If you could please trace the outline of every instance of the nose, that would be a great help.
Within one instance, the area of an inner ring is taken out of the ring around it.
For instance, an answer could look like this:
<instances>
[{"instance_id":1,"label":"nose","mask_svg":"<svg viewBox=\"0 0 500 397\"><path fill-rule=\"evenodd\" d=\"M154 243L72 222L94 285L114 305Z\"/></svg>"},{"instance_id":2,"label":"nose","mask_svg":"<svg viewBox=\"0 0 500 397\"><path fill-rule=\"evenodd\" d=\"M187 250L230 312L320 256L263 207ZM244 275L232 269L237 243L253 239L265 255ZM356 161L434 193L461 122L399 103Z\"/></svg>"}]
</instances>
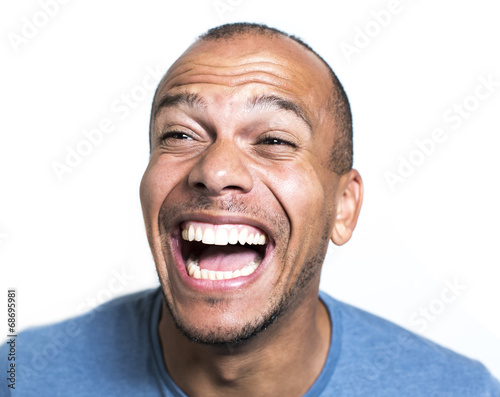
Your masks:
<instances>
[{"instance_id":1,"label":"nose","mask_svg":"<svg viewBox=\"0 0 500 397\"><path fill-rule=\"evenodd\" d=\"M232 192L247 193L253 188L253 180L243 155L233 142L216 141L207 149L204 152L190 172L188 180L190 186L195 189L209 195L215 196L222 195Z\"/></svg>"}]
</instances>

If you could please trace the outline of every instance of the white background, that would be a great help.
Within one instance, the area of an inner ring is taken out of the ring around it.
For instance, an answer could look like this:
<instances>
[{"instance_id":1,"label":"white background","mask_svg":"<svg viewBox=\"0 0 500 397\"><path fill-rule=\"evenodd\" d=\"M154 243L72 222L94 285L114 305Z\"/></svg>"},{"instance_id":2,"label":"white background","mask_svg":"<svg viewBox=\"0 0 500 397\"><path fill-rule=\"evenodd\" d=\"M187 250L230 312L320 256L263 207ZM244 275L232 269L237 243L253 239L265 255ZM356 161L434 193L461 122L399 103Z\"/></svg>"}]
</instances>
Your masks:
<instances>
[{"instance_id":1,"label":"white background","mask_svg":"<svg viewBox=\"0 0 500 397\"><path fill-rule=\"evenodd\" d=\"M481 360L500 378L499 204L500 90L497 85L485 100L470 99L482 78L500 82L499 9L497 1L401 0L390 20L378 30L375 15L388 8L389 1L292 1L220 0L217 5L230 4L226 9L216 8L213 1L69 1L44 19L39 1L3 2L0 12L3 39L1 43L0 193L0 289L18 288L20 329L69 317L109 298L158 284L144 230L138 194L140 179L148 161L148 119L153 90L140 88L150 69L164 71L199 34L223 22L246 21L267 23L303 38L332 65L345 87L352 105L355 131L355 165L365 180L364 208L354 237L345 247L331 247L324 268L322 288L340 299L375 313L468 356ZM97 128L102 119L109 119L115 128L79 164L59 180L53 168L54 162L64 163L69 147L75 149L85 138L83 131ZM418 141L429 138L435 128L443 128L447 136L392 192L385 176L387 172L397 173L401 159L409 159ZM443 112L465 101L477 110L470 112L459 128L443 119ZM371 36L351 57L343 52L342 45L354 45L356 37L367 28ZM136 100L128 115L111 106L125 94L134 93ZM443 303L441 296L449 283L460 283L453 302ZM41 27L29 38L19 43L25 25L33 20ZM411 320L425 307L436 315L422 324Z\"/></svg>"}]
</instances>

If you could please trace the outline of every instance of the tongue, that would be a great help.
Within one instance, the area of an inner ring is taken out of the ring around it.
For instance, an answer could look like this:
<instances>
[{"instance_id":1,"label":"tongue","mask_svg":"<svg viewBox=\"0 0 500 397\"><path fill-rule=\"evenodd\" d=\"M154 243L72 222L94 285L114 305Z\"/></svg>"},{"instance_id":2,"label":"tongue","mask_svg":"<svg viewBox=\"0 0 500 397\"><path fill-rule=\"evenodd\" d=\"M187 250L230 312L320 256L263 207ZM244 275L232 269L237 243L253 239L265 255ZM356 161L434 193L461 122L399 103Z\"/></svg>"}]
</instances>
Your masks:
<instances>
[{"instance_id":1,"label":"tongue","mask_svg":"<svg viewBox=\"0 0 500 397\"><path fill-rule=\"evenodd\" d=\"M199 259L198 264L202 270L203 269L218 271L234 271L242 268L259 257L258 253L251 249L241 246L214 246L209 247L204 250Z\"/></svg>"}]
</instances>

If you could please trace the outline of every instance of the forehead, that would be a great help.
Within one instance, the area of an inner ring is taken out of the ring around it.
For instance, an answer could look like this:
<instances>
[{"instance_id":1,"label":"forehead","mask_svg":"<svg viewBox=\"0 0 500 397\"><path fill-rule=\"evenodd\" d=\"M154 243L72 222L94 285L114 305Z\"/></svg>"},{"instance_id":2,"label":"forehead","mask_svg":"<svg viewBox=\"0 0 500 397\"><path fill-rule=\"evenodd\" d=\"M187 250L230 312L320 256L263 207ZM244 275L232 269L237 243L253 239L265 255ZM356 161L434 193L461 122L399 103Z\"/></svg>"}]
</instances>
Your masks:
<instances>
[{"instance_id":1,"label":"forehead","mask_svg":"<svg viewBox=\"0 0 500 397\"><path fill-rule=\"evenodd\" d=\"M163 96L184 92L189 92L203 95L212 93L220 98L228 98L236 92L248 91L254 94L262 93L273 94L287 98L299 104L313 121L325 107L331 94L332 84L327 68L313 53L294 41L286 37L254 35L247 35L233 39L225 39L214 41L199 41L193 44L171 67L160 84L155 101L155 105Z\"/></svg>"}]
</instances>

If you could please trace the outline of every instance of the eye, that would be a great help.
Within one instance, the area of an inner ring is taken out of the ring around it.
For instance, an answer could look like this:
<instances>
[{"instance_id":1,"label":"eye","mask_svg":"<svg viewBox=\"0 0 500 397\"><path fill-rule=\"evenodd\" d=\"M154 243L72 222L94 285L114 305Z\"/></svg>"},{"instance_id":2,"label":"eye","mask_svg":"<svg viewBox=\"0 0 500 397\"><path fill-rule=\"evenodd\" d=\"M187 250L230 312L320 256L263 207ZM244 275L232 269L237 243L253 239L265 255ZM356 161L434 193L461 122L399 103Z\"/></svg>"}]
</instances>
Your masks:
<instances>
[{"instance_id":1,"label":"eye","mask_svg":"<svg viewBox=\"0 0 500 397\"><path fill-rule=\"evenodd\" d=\"M265 137L259 141L260 144L269 145L287 145L296 148L297 146L296 144L287 140L281 138L271 137Z\"/></svg>"},{"instance_id":2,"label":"eye","mask_svg":"<svg viewBox=\"0 0 500 397\"><path fill-rule=\"evenodd\" d=\"M191 140L194 139L187 134L183 132L177 131L169 131L161 134L160 139L162 141L169 139L184 140Z\"/></svg>"}]
</instances>

